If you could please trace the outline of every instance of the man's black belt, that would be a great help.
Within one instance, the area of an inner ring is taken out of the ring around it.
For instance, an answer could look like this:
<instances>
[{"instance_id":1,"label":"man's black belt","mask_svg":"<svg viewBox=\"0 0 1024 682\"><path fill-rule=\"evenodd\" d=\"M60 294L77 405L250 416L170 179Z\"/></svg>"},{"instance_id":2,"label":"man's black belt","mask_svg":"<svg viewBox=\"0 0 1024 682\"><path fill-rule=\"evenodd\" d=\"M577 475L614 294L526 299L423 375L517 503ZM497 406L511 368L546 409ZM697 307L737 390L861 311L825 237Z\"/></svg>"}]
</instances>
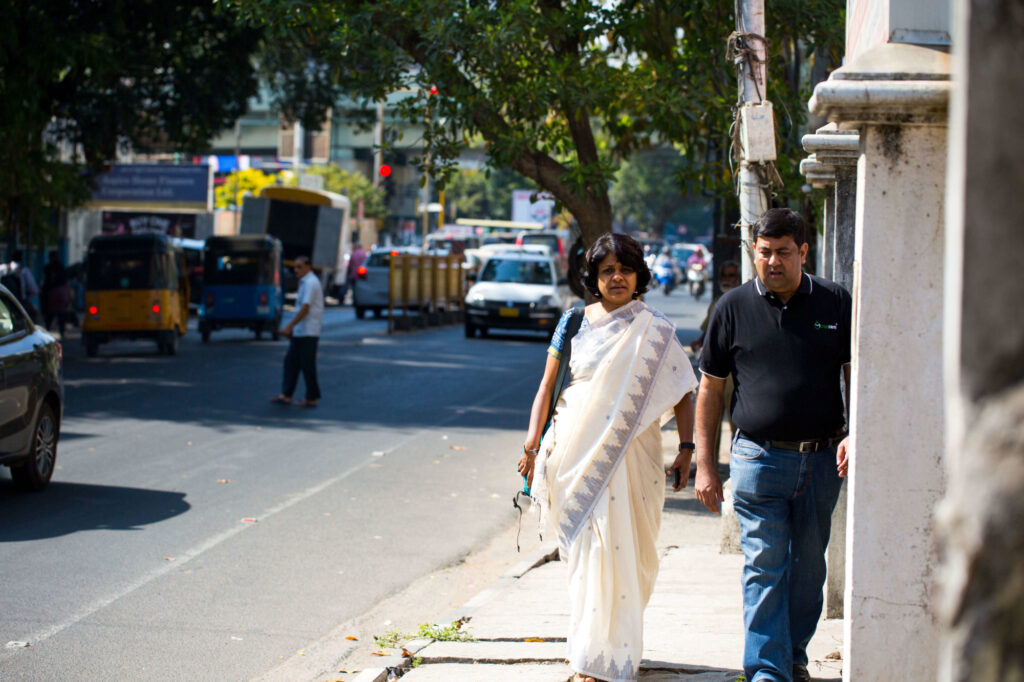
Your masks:
<instances>
[{"instance_id":1,"label":"man's black belt","mask_svg":"<svg viewBox=\"0 0 1024 682\"><path fill-rule=\"evenodd\" d=\"M753 442L766 449L778 449L793 450L802 453L812 453L832 446L840 442L847 435L844 433L822 439L795 441L774 440L766 439L758 439L753 437L746 433L741 431L738 436Z\"/></svg>"}]
</instances>

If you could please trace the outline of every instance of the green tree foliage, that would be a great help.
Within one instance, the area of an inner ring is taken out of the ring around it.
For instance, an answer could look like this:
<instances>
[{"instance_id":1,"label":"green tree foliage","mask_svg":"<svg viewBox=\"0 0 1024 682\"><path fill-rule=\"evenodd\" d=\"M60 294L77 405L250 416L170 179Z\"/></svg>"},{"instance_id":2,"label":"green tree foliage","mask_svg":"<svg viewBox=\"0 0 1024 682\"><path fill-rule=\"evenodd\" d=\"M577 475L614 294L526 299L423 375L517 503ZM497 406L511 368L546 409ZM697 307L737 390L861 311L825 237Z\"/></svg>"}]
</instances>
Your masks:
<instances>
[{"instance_id":1,"label":"green tree foliage","mask_svg":"<svg viewBox=\"0 0 1024 682\"><path fill-rule=\"evenodd\" d=\"M388 215L384 195L383 187L374 188L372 182L361 172L347 170L335 164L315 165L303 170L304 174L316 175L322 177L324 182L324 190L345 195L351 200L354 212L356 204L361 199L364 203L364 216L368 218L383 219ZM298 185L298 178L292 174L285 184Z\"/></svg>"},{"instance_id":2,"label":"green tree foliage","mask_svg":"<svg viewBox=\"0 0 1024 682\"><path fill-rule=\"evenodd\" d=\"M0 218L8 231L42 223L55 208L74 206L89 196L90 179L116 157L116 151L128 146L138 151L159 150L190 152L204 148L212 136L230 126L245 110L247 99L258 91L251 57L260 41L259 30L239 23L217 3L149 0L24 0L0 5Z\"/></svg>"},{"instance_id":3,"label":"green tree foliage","mask_svg":"<svg viewBox=\"0 0 1024 682\"><path fill-rule=\"evenodd\" d=\"M534 184L523 176L509 169L461 169L452 175L446 189L446 204L454 204L457 217L509 220L511 216L512 193L516 189L535 189Z\"/></svg>"},{"instance_id":4,"label":"green tree foliage","mask_svg":"<svg viewBox=\"0 0 1024 682\"><path fill-rule=\"evenodd\" d=\"M734 68L726 59L726 39L735 27L732 4L714 0L622 0L613 3L554 0L506 0L502 2L467 2L463 0L232 0L249 19L274 38L268 43L303 50L306 58L267 59L278 83L298 83L292 95L314 90L318 97L298 108L308 126L320 116L319 105L343 92L372 102L398 90L410 92L400 109L408 120L424 125L427 152L420 165L445 184L461 151L481 138L493 167L510 167L553 195L577 218L588 242L611 227L612 213L607 190L618 164L638 150L669 142L684 150L687 160L676 181L724 195L732 192L728 154L736 81ZM786 182L779 200L785 202L788 189L799 183L796 168L798 137L806 108L808 65L837 64L843 37L843 0L779 0L768 5L769 93L779 113L780 169Z\"/></svg>"},{"instance_id":5,"label":"green tree foliage","mask_svg":"<svg viewBox=\"0 0 1024 682\"><path fill-rule=\"evenodd\" d=\"M687 169L687 158L669 146L636 153L622 164L610 189L610 197L616 222L631 231L641 230L656 236L664 236L664 230L667 223L686 223L692 228L699 227L703 233L710 224L707 209L710 198L686 194L675 179Z\"/></svg>"}]
</instances>

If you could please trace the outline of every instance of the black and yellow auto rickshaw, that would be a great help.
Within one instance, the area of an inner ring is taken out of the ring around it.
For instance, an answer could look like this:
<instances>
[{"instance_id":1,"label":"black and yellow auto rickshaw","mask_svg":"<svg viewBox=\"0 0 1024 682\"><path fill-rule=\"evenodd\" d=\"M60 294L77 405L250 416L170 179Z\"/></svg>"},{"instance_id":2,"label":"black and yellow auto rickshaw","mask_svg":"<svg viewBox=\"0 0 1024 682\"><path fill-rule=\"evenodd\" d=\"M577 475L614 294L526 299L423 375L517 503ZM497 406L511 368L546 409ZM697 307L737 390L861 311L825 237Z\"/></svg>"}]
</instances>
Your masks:
<instances>
[{"instance_id":1,"label":"black and yellow auto rickshaw","mask_svg":"<svg viewBox=\"0 0 1024 682\"><path fill-rule=\"evenodd\" d=\"M176 355L179 337L185 335L188 319L189 285L182 252L167 235L156 233L119 235L101 235L90 240L86 262L85 311L83 326L83 341L88 357L95 357L99 344L118 338L136 339L145 338L156 340L160 353Z\"/></svg>"}]
</instances>

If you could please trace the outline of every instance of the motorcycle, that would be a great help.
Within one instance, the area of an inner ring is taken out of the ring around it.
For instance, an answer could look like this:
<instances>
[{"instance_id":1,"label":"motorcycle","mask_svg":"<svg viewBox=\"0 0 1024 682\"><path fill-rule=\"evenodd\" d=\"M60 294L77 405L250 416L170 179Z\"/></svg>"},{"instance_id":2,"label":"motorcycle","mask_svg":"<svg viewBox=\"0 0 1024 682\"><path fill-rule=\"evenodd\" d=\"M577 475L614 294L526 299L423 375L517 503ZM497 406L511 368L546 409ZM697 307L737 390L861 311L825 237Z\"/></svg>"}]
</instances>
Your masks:
<instances>
[{"instance_id":1,"label":"motorcycle","mask_svg":"<svg viewBox=\"0 0 1024 682\"><path fill-rule=\"evenodd\" d=\"M708 277L706 264L701 262L694 262L688 266L687 272L690 290L691 295L696 299L700 299L706 288Z\"/></svg>"},{"instance_id":2,"label":"motorcycle","mask_svg":"<svg viewBox=\"0 0 1024 682\"><path fill-rule=\"evenodd\" d=\"M676 286L678 281L676 269L673 263L667 261L655 265L653 274L655 282L661 287L665 295L669 295Z\"/></svg>"}]
</instances>

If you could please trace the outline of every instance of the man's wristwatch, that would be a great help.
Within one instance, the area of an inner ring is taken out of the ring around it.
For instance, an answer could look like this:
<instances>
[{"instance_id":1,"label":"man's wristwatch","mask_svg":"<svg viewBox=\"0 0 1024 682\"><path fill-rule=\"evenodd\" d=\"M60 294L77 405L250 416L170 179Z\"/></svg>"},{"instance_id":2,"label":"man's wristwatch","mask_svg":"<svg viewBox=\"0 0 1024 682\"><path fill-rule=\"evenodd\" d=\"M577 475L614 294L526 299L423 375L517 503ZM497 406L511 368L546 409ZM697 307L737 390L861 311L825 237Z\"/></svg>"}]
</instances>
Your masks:
<instances>
[{"instance_id":1,"label":"man's wristwatch","mask_svg":"<svg viewBox=\"0 0 1024 682\"><path fill-rule=\"evenodd\" d=\"M678 448L680 452L684 450L695 450L695 443L691 442L680 442Z\"/></svg>"}]
</instances>

